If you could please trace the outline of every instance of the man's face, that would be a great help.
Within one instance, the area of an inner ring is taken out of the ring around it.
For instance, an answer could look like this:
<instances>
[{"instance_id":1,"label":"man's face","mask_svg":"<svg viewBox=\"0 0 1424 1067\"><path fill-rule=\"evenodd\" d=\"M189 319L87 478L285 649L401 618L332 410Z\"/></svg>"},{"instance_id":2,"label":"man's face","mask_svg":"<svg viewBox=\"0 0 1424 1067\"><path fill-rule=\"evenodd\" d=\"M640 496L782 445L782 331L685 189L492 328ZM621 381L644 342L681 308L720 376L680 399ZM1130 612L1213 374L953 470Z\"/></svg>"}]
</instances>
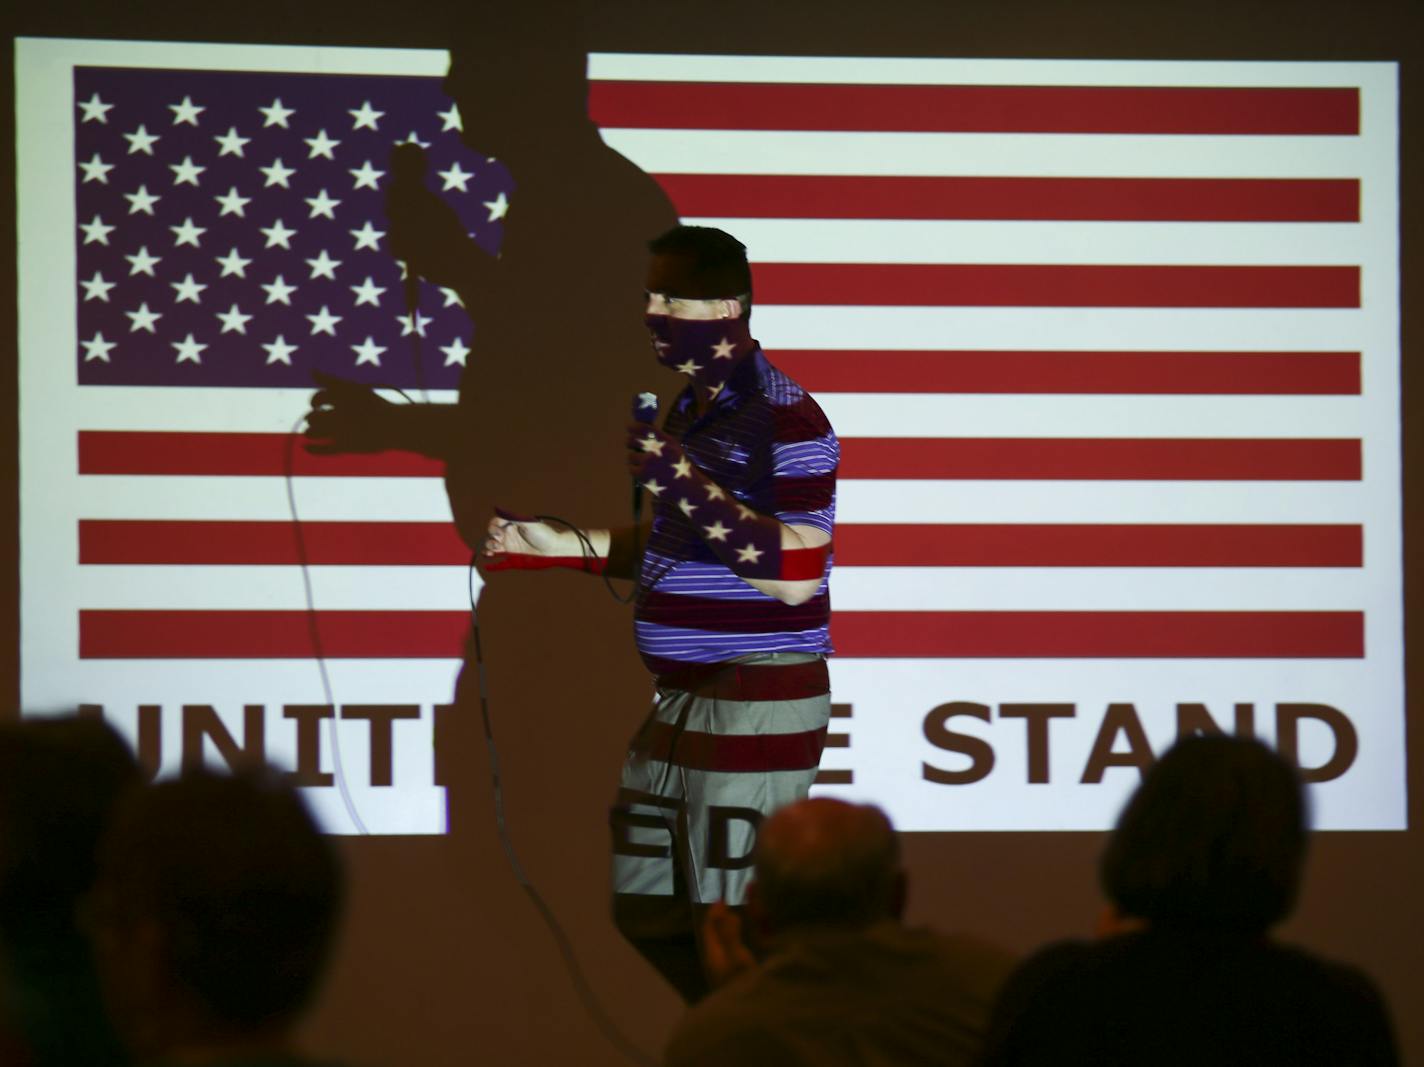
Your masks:
<instances>
[{"instance_id":1,"label":"man's face","mask_svg":"<svg viewBox=\"0 0 1424 1067\"><path fill-rule=\"evenodd\" d=\"M688 279L692 271L686 258L667 255L654 255L651 259L647 278L645 314L692 320L713 320L739 317L741 313L741 301L725 298L711 299L685 296L693 287Z\"/></svg>"}]
</instances>

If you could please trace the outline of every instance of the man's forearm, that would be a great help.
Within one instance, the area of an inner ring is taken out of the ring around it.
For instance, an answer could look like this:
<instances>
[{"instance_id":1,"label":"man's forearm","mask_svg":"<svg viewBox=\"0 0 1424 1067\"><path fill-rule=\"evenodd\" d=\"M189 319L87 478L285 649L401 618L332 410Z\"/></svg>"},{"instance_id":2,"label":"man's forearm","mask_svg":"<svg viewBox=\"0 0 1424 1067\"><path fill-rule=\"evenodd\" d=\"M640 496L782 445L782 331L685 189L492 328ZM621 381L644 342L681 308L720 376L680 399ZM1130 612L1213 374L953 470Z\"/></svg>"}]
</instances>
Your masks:
<instances>
[{"instance_id":1,"label":"man's forearm","mask_svg":"<svg viewBox=\"0 0 1424 1067\"><path fill-rule=\"evenodd\" d=\"M516 550L486 552L492 558L487 570L515 569L536 570L540 569L565 568L629 579L635 578L650 531L648 527L583 530L540 520L506 517L505 523L518 529L520 547Z\"/></svg>"},{"instance_id":2,"label":"man's forearm","mask_svg":"<svg viewBox=\"0 0 1424 1067\"><path fill-rule=\"evenodd\" d=\"M757 512L722 487L688 457L676 441L650 427L630 426L630 448L638 461L636 468L639 481L657 500L660 508L677 513L705 546L735 574L757 589L789 604L801 604L815 595L822 579L829 550L830 535L812 526L789 526L773 515Z\"/></svg>"}]
</instances>

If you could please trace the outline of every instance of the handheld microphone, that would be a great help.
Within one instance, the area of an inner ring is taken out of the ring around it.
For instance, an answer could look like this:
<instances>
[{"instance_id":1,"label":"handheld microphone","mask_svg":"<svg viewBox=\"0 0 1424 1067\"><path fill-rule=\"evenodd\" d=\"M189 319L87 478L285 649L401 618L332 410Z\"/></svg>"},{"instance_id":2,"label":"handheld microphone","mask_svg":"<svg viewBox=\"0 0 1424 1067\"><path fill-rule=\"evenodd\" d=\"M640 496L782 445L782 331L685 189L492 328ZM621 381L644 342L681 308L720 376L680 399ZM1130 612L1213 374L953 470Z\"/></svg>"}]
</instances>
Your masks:
<instances>
[{"instance_id":1,"label":"handheld microphone","mask_svg":"<svg viewBox=\"0 0 1424 1067\"><path fill-rule=\"evenodd\" d=\"M417 196L424 187L428 161L425 150L416 144L407 142L393 145L389 158L392 180L388 195L394 200ZM405 263L405 276L403 288L407 313L414 329L415 317L419 303L419 285L420 279L407 259Z\"/></svg>"},{"instance_id":2,"label":"handheld microphone","mask_svg":"<svg viewBox=\"0 0 1424 1067\"><path fill-rule=\"evenodd\" d=\"M651 392L642 392L635 395L632 404L632 417L634 422L651 426L655 423L658 411L658 396ZM634 477L632 487L632 512L634 527L640 526L643 492L643 485Z\"/></svg>"}]
</instances>

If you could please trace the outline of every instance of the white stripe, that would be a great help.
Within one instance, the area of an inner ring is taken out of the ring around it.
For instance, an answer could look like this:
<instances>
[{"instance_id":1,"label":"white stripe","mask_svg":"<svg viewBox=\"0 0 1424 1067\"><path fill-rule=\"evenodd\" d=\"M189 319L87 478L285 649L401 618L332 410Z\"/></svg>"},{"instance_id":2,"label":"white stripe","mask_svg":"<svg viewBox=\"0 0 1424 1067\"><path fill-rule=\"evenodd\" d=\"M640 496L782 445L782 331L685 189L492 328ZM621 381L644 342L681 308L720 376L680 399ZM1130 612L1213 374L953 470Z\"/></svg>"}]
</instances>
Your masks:
<instances>
[{"instance_id":1,"label":"white stripe","mask_svg":"<svg viewBox=\"0 0 1424 1067\"><path fill-rule=\"evenodd\" d=\"M389 75L442 78L449 67L448 52L442 49L411 49L283 45L271 45L72 39L18 38L16 57L28 65L60 67L67 76L72 65L198 70L288 72L304 75L339 74ZM16 84L33 85L33 78L26 78Z\"/></svg>"},{"instance_id":2,"label":"white stripe","mask_svg":"<svg viewBox=\"0 0 1424 1067\"><path fill-rule=\"evenodd\" d=\"M111 566L81 567L84 588L81 607L92 609L177 610L307 610L300 566ZM309 568L316 610L460 611L470 609L465 567L438 567L314 566Z\"/></svg>"},{"instance_id":3,"label":"white stripe","mask_svg":"<svg viewBox=\"0 0 1424 1067\"><path fill-rule=\"evenodd\" d=\"M1269 223L1022 221L779 219L724 217L684 217L685 224L713 226L736 234L754 253L753 264L768 263L878 263L1184 265L1324 266L1361 264L1370 253L1369 236L1355 223Z\"/></svg>"},{"instance_id":4,"label":"white stripe","mask_svg":"<svg viewBox=\"0 0 1424 1067\"><path fill-rule=\"evenodd\" d=\"M1368 602L1368 587L1360 570L1351 568L1313 569L1280 568L969 568L835 567L830 580L833 611L932 610L971 611L1224 610L1363 610Z\"/></svg>"},{"instance_id":5,"label":"white stripe","mask_svg":"<svg viewBox=\"0 0 1424 1067\"><path fill-rule=\"evenodd\" d=\"M312 389L193 388L136 386L120 388L80 388L73 391L70 402L75 423L85 429L98 430L289 433L309 408ZM454 403L455 391L430 391L432 403ZM405 402L384 390L382 395L398 403Z\"/></svg>"},{"instance_id":6,"label":"white stripe","mask_svg":"<svg viewBox=\"0 0 1424 1067\"><path fill-rule=\"evenodd\" d=\"M918 133L704 130L607 128L600 130L604 142L649 173L928 175L1071 177L1108 177L1347 178L1357 176L1364 164L1360 139L1351 137L1301 136L1268 137L1216 136Z\"/></svg>"},{"instance_id":7,"label":"white stripe","mask_svg":"<svg viewBox=\"0 0 1424 1067\"><path fill-rule=\"evenodd\" d=\"M177 666L170 660L80 660L67 667L62 677L30 680L44 703L60 704L62 698L44 702L44 685L53 683L56 693L83 693L110 712L132 716L139 702L176 707L186 703L207 703L239 711L244 703L271 701L271 694L279 694L281 702L292 704L326 704L319 666L309 658L292 660L205 660L191 671ZM409 659L398 661L379 659L334 659L327 662L327 672L337 704L386 703L394 704L447 702L452 699L453 684L461 665L458 659ZM138 694L138 699L127 703L111 693Z\"/></svg>"},{"instance_id":8,"label":"white stripe","mask_svg":"<svg viewBox=\"0 0 1424 1067\"><path fill-rule=\"evenodd\" d=\"M1246 437L1361 437L1364 432L1361 398L1348 396L1131 396L823 393L817 398L839 437ZM231 395L172 397L166 389L136 389L121 392L151 395L126 397L125 402L106 405L81 392L81 403L105 430L179 429L261 433L280 423L290 397L259 395L244 405ZM301 482L401 482L415 479L342 479L297 479ZM108 476L99 488L105 497L113 494ZM225 484L265 479L226 478ZM365 496L371 490L362 488L351 495ZM240 391L194 391L232 394Z\"/></svg>"},{"instance_id":9,"label":"white stripe","mask_svg":"<svg viewBox=\"0 0 1424 1067\"><path fill-rule=\"evenodd\" d=\"M167 519L291 521L284 479L273 477L200 477L84 476L77 478L76 509L81 518L108 519ZM388 521L394 516L410 522L449 522L452 518L441 480L432 478L296 478L292 482L301 521Z\"/></svg>"},{"instance_id":10,"label":"white stripe","mask_svg":"<svg viewBox=\"0 0 1424 1067\"><path fill-rule=\"evenodd\" d=\"M1363 438L1367 425L1361 397L1163 396L1074 396L939 394L822 394L818 400L842 442L855 437L944 438Z\"/></svg>"},{"instance_id":11,"label":"white stripe","mask_svg":"<svg viewBox=\"0 0 1424 1067\"><path fill-rule=\"evenodd\" d=\"M1051 350L1358 351L1366 340L1368 324L1362 311L1345 309L1192 309L797 306L759 304L753 316L753 330L766 344L774 364L776 349L892 349Z\"/></svg>"},{"instance_id":12,"label":"white stripe","mask_svg":"<svg viewBox=\"0 0 1424 1067\"><path fill-rule=\"evenodd\" d=\"M1044 481L888 481L840 480L837 489L837 523L1361 523L1372 509L1364 483L1212 482Z\"/></svg>"},{"instance_id":13,"label":"white stripe","mask_svg":"<svg viewBox=\"0 0 1424 1067\"><path fill-rule=\"evenodd\" d=\"M653 81L860 84L928 84L1152 86L1261 87L1348 87L1375 84L1393 77L1397 63L1368 63L1192 61L898 58L612 53L589 54L588 71L591 80L649 80Z\"/></svg>"},{"instance_id":14,"label":"white stripe","mask_svg":"<svg viewBox=\"0 0 1424 1067\"><path fill-rule=\"evenodd\" d=\"M1006 437L1125 436L1204 437L1361 436L1360 397L1128 396L816 393L838 436L1002 436ZM126 431L288 432L292 427L292 410L305 411L305 398L290 391L155 388L135 387L121 390L79 390L76 402L81 424L95 430ZM913 322L978 309L897 309L880 313L888 330L867 343L867 348L900 349ZM821 345L794 327L797 321L810 327L802 308L761 308L758 322L781 319L782 348L847 348L849 344ZM873 309L816 309L821 314L846 319L873 315ZM1142 347L1147 350L1186 343L1174 332ZM940 341L946 347L978 347L957 337ZM1323 348L1324 341L1299 338L1299 349ZM1128 347L1117 338L1104 338L1107 351ZM1045 338L1035 337L1023 348L1045 347ZM1043 318L1035 308L1018 314ZM1064 317L1086 318L1057 310ZM1137 317L1130 311L1110 314ZM1002 339L992 348L1007 348ZM412 479L375 479L384 482Z\"/></svg>"},{"instance_id":15,"label":"white stripe","mask_svg":"<svg viewBox=\"0 0 1424 1067\"><path fill-rule=\"evenodd\" d=\"M1362 521L1368 510L1365 483L1078 481L907 480L875 481L842 478L837 485L837 521L843 523L1138 523L1171 522L1232 523L1333 523ZM82 518L291 521L282 481L274 478L166 478L116 476L79 478ZM301 521L390 521L393 514L408 522L449 522L450 512L441 482L433 479L298 479L294 483Z\"/></svg>"}]
</instances>

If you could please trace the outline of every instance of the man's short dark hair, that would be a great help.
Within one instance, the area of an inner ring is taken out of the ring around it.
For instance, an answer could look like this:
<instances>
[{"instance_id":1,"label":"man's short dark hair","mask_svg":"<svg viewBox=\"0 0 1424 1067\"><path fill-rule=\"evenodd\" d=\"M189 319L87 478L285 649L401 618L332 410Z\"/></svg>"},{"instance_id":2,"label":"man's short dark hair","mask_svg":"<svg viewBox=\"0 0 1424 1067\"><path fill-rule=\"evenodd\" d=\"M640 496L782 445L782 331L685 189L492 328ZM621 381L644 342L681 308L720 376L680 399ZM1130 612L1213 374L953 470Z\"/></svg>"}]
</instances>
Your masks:
<instances>
[{"instance_id":1,"label":"man's short dark hair","mask_svg":"<svg viewBox=\"0 0 1424 1067\"><path fill-rule=\"evenodd\" d=\"M308 1002L325 967L338 916L341 878L336 853L318 830L300 797L273 772L259 769L227 776L201 771L142 790L124 807L106 844L102 880L112 920L120 925L148 919L160 928L170 977L196 995L215 1019L241 1030L291 1022Z\"/></svg>"},{"instance_id":2,"label":"man's short dark hair","mask_svg":"<svg viewBox=\"0 0 1424 1067\"><path fill-rule=\"evenodd\" d=\"M1181 740L1152 768L1124 810L1102 858L1100 872L1103 889L1121 912L1164 926L1262 931L1289 914L1295 902L1306 850L1308 818L1300 777L1286 761L1258 741L1226 736L1202 736Z\"/></svg>"},{"instance_id":3,"label":"man's short dark hair","mask_svg":"<svg viewBox=\"0 0 1424 1067\"><path fill-rule=\"evenodd\" d=\"M800 802L796 807L804 812L819 804L823 818L802 819L790 834L777 834L772 822L764 823L755 852L755 877L759 904L769 926L778 931L802 927L860 928L893 916L900 873L898 841L888 817L874 805L851 805L823 798Z\"/></svg>"},{"instance_id":4,"label":"man's short dark hair","mask_svg":"<svg viewBox=\"0 0 1424 1067\"><path fill-rule=\"evenodd\" d=\"M648 247L652 254L679 258L687 264L686 285L689 291L669 295L701 299L743 299L743 318L750 314L752 282L745 245L723 230L711 227L678 225L650 241Z\"/></svg>"}]
</instances>

